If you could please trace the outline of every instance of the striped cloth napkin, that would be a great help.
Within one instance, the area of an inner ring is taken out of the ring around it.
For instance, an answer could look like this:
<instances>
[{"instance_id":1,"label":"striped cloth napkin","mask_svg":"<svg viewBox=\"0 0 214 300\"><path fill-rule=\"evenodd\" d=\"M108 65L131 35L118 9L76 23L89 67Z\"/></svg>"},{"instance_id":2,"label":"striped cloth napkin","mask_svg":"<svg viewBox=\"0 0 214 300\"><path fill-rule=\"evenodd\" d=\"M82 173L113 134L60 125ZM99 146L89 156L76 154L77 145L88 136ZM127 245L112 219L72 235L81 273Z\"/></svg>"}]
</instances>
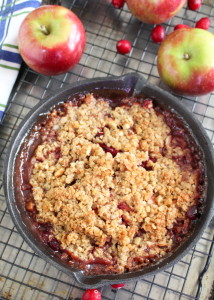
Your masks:
<instances>
[{"instance_id":1,"label":"striped cloth napkin","mask_svg":"<svg viewBox=\"0 0 214 300\"><path fill-rule=\"evenodd\" d=\"M17 43L17 37L19 28L21 23L25 16L40 5L42 0L0 0L0 65L0 121L1 121L7 104L10 96L11 91L16 80L20 67L22 60L19 54Z\"/></svg>"}]
</instances>

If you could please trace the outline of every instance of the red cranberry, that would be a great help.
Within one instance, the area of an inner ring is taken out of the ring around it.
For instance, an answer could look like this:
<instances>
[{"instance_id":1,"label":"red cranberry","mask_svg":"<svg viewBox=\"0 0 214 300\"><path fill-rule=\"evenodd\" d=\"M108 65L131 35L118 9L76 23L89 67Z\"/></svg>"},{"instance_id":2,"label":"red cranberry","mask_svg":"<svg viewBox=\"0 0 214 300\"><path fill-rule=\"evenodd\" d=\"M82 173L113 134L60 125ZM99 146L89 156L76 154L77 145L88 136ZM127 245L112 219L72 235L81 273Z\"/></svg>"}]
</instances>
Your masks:
<instances>
[{"instance_id":1,"label":"red cranberry","mask_svg":"<svg viewBox=\"0 0 214 300\"><path fill-rule=\"evenodd\" d=\"M123 283L119 284L113 284L110 286L116 289L119 289L125 286L125 284L121 284Z\"/></svg>"},{"instance_id":2,"label":"red cranberry","mask_svg":"<svg viewBox=\"0 0 214 300\"><path fill-rule=\"evenodd\" d=\"M194 10L194 11L198 9L202 4L202 0L188 0L188 5L189 9Z\"/></svg>"},{"instance_id":3,"label":"red cranberry","mask_svg":"<svg viewBox=\"0 0 214 300\"><path fill-rule=\"evenodd\" d=\"M67 107L64 105L62 105L56 109L56 111L57 115L62 117L66 115L67 113Z\"/></svg>"},{"instance_id":4,"label":"red cranberry","mask_svg":"<svg viewBox=\"0 0 214 300\"><path fill-rule=\"evenodd\" d=\"M151 36L152 40L156 43L158 43L162 42L165 38L166 34L165 29L163 26L159 25L157 25L152 31Z\"/></svg>"},{"instance_id":5,"label":"red cranberry","mask_svg":"<svg viewBox=\"0 0 214 300\"><path fill-rule=\"evenodd\" d=\"M57 251L61 250L60 249L60 245L58 241L54 238L53 238L49 241L49 245L51 249L52 247L52 250Z\"/></svg>"},{"instance_id":6,"label":"red cranberry","mask_svg":"<svg viewBox=\"0 0 214 300\"><path fill-rule=\"evenodd\" d=\"M149 109L153 108L153 104L152 100L148 99L145 99L142 104L142 107Z\"/></svg>"},{"instance_id":7,"label":"red cranberry","mask_svg":"<svg viewBox=\"0 0 214 300\"><path fill-rule=\"evenodd\" d=\"M82 300L101 300L101 294L99 290L95 289L89 289L85 291L82 296Z\"/></svg>"},{"instance_id":8,"label":"red cranberry","mask_svg":"<svg viewBox=\"0 0 214 300\"><path fill-rule=\"evenodd\" d=\"M120 202L117 207L122 210L125 210L129 212L132 211L132 210L129 205L125 202Z\"/></svg>"},{"instance_id":9,"label":"red cranberry","mask_svg":"<svg viewBox=\"0 0 214 300\"><path fill-rule=\"evenodd\" d=\"M149 159L154 163L158 162L157 161L157 158L155 157L150 157Z\"/></svg>"},{"instance_id":10,"label":"red cranberry","mask_svg":"<svg viewBox=\"0 0 214 300\"><path fill-rule=\"evenodd\" d=\"M69 258L69 257L68 253L64 252L63 252L61 256L61 259L64 260L68 260Z\"/></svg>"},{"instance_id":11,"label":"red cranberry","mask_svg":"<svg viewBox=\"0 0 214 300\"><path fill-rule=\"evenodd\" d=\"M211 23L209 18L207 17L203 17L205 18L202 18L198 21L197 22L195 27L198 28L200 28L206 30L209 28L210 24Z\"/></svg>"},{"instance_id":12,"label":"red cranberry","mask_svg":"<svg viewBox=\"0 0 214 300\"><path fill-rule=\"evenodd\" d=\"M135 237L140 237L147 232L142 228L141 227L135 235Z\"/></svg>"},{"instance_id":13,"label":"red cranberry","mask_svg":"<svg viewBox=\"0 0 214 300\"><path fill-rule=\"evenodd\" d=\"M127 40L119 40L117 43L116 47L118 52L122 54L126 54L130 52L131 50L131 43Z\"/></svg>"},{"instance_id":14,"label":"red cranberry","mask_svg":"<svg viewBox=\"0 0 214 300\"><path fill-rule=\"evenodd\" d=\"M190 220L194 220L198 218L198 210L196 205L191 205L193 206L189 207L186 214L187 216Z\"/></svg>"},{"instance_id":15,"label":"red cranberry","mask_svg":"<svg viewBox=\"0 0 214 300\"><path fill-rule=\"evenodd\" d=\"M124 6L125 2L125 0L112 0L112 5L116 8L122 8Z\"/></svg>"},{"instance_id":16,"label":"red cranberry","mask_svg":"<svg viewBox=\"0 0 214 300\"><path fill-rule=\"evenodd\" d=\"M153 167L152 166L148 166L148 161L143 161L141 164L142 167L148 171L152 171L153 169Z\"/></svg>"},{"instance_id":17,"label":"red cranberry","mask_svg":"<svg viewBox=\"0 0 214 300\"><path fill-rule=\"evenodd\" d=\"M24 191L28 190L32 190L32 185L29 183L25 183L27 184L22 184L21 186L21 190Z\"/></svg>"},{"instance_id":18,"label":"red cranberry","mask_svg":"<svg viewBox=\"0 0 214 300\"><path fill-rule=\"evenodd\" d=\"M160 152L163 157L165 157L167 153L167 148L166 147L162 147L161 149L160 147Z\"/></svg>"},{"instance_id":19,"label":"red cranberry","mask_svg":"<svg viewBox=\"0 0 214 300\"><path fill-rule=\"evenodd\" d=\"M105 152L107 152L111 153L113 157L115 157L119 151L117 150L113 147L108 147L107 145L100 143L99 145L102 147Z\"/></svg>"},{"instance_id":20,"label":"red cranberry","mask_svg":"<svg viewBox=\"0 0 214 300\"><path fill-rule=\"evenodd\" d=\"M47 244L49 241L49 237L50 233L47 231L43 231L41 234L42 240L45 241L43 242Z\"/></svg>"},{"instance_id":21,"label":"red cranberry","mask_svg":"<svg viewBox=\"0 0 214 300\"><path fill-rule=\"evenodd\" d=\"M95 137L99 137L103 135L104 135L104 133L103 128L99 128L99 130L95 136Z\"/></svg>"},{"instance_id":22,"label":"red cranberry","mask_svg":"<svg viewBox=\"0 0 214 300\"><path fill-rule=\"evenodd\" d=\"M61 148L60 147L56 147L54 151L55 159L58 160L61 156Z\"/></svg>"},{"instance_id":23,"label":"red cranberry","mask_svg":"<svg viewBox=\"0 0 214 300\"><path fill-rule=\"evenodd\" d=\"M175 30L183 28L191 28L187 25L183 24L179 24L175 26L174 29Z\"/></svg>"}]
</instances>

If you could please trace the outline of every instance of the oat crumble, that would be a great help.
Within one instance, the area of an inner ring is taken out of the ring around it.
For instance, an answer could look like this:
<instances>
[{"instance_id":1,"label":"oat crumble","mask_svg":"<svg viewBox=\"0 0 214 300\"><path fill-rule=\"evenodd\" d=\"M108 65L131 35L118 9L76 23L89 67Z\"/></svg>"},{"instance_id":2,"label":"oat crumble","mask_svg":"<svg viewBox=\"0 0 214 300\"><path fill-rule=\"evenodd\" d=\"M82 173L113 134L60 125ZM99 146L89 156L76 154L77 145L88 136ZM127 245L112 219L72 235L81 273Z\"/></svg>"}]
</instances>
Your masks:
<instances>
[{"instance_id":1,"label":"oat crumble","mask_svg":"<svg viewBox=\"0 0 214 300\"><path fill-rule=\"evenodd\" d=\"M188 151L184 140L172 137L171 129L167 124L163 115L156 111L151 100L146 100L143 105L137 102L112 108L108 101L97 99L91 94L87 94L80 105L74 105L70 102L65 102L64 107L66 112L61 114L55 109L49 114L48 121L41 135L42 139L31 159L31 170L30 179L36 212L36 220L40 223L51 223L53 227L53 236L59 242L62 249L66 249L73 257L90 265L97 263L106 266L101 272L112 273L122 273L140 268L156 259L164 256L173 248L173 230L175 223L183 221L182 226L189 225L189 221L186 217L188 210L195 205L198 194L197 188L199 168L193 168L189 162L181 164L181 159Z\"/></svg>"}]
</instances>

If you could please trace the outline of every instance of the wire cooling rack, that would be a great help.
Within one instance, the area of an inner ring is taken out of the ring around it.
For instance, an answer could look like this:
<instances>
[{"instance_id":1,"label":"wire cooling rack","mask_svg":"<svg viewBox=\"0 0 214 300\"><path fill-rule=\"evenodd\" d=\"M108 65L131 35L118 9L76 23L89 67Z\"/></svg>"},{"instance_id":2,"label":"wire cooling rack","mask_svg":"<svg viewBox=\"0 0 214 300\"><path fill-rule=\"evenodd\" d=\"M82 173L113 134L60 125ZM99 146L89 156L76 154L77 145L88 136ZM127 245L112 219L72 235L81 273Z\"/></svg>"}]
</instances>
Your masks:
<instances>
[{"instance_id":1,"label":"wire cooling rack","mask_svg":"<svg viewBox=\"0 0 214 300\"><path fill-rule=\"evenodd\" d=\"M82 79L114 75L120 75L132 72L137 72L146 77L149 81L166 89L160 80L156 66L156 58L159 45L152 43L150 36L153 25L148 25L139 21L131 15L126 5L121 9L115 9L111 4L110 0L71 0L62 1L62 5L69 7L80 17L84 24L87 34L87 46L79 64L68 73L55 77L42 76L23 66L18 79L11 95L10 104L7 109L1 129L0 150L1 155L0 172L2 176L4 157L11 138L15 130L23 118L33 106L60 88ZM2 188L2 181L1 179L0 206L0 299L34 300L51 299L80 299L84 290L73 278L69 277L56 269L37 256L22 239L13 224L7 210ZM171 300L196 299L201 300L212 299L211 292L213 280L213 260L212 256L214 244L213 240L214 226L210 225L196 246L178 263L173 267L154 276L145 277L143 280L127 283L124 288L117 291L108 286L101 288L103 299L144 300ZM187 108L194 113L203 125L214 144L214 93L201 97L177 97ZM211 24L210 31L214 32L214 0L203 0L203 6L196 12L183 8L178 15L164 24L168 34L176 24L183 23L193 27L196 21L205 16L211 17ZM133 47L129 55L122 56L116 52L116 42L123 38L128 40L132 43Z\"/></svg>"}]
</instances>

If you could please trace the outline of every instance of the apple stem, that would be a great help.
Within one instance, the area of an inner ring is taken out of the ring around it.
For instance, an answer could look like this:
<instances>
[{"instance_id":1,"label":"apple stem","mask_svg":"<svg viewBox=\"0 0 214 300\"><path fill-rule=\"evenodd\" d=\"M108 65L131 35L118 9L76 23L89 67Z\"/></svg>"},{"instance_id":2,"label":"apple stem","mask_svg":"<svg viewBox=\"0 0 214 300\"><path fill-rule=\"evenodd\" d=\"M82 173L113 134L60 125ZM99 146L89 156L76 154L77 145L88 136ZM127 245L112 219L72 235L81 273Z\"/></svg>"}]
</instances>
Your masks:
<instances>
[{"instance_id":1,"label":"apple stem","mask_svg":"<svg viewBox=\"0 0 214 300\"><path fill-rule=\"evenodd\" d=\"M184 54L184 59L187 60L191 59L190 58L190 55L187 53Z\"/></svg>"},{"instance_id":2,"label":"apple stem","mask_svg":"<svg viewBox=\"0 0 214 300\"><path fill-rule=\"evenodd\" d=\"M50 33L45 25L41 25L40 28L43 34L44 33L45 35L49 35Z\"/></svg>"}]
</instances>

